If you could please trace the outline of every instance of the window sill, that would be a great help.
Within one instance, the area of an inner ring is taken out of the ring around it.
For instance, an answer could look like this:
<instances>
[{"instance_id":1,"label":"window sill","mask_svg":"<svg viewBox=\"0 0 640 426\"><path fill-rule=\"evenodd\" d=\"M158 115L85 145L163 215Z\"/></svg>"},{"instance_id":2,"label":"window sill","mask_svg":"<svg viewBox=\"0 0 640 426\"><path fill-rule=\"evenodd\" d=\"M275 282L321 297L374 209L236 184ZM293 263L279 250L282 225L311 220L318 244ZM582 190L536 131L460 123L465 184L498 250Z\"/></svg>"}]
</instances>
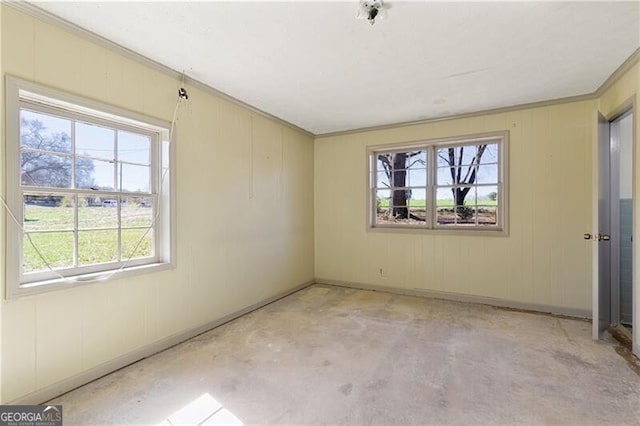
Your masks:
<instances>
[{"instance_id":1,"label":"window sill","mask_svg":"<svg viewBox=\"0 0 640 426\"><path fill-rule=\"evenodd\" d=\"M411 226L409 225L400 227L391 225L386 226L371 226L367 227L367 232L378 233L390 233L413 234L448 236L458 236L465 237L474 236L497 237L509 237L509 230L497 228L492 229L464 228L460 227L456 228L428 228L417 226Z\"/></svg>"},{"instance_id":2,"label":"window sill","mask_svg":"<svg viewBox=\"0 0 640 426\"><path fill-rule=\"evenodd\" d=\"M118 279L135 277L141 275L174 269L176 267L171 263L159 263L150 264L128 267L114 274L114 270L110 270L73 276L63 279L59 278L27 283L16 286L7 285L5 300L17 299L22 297L41 294L53 291L69 289L90 284L103 283Z\"/></svg>"}]
</instances>

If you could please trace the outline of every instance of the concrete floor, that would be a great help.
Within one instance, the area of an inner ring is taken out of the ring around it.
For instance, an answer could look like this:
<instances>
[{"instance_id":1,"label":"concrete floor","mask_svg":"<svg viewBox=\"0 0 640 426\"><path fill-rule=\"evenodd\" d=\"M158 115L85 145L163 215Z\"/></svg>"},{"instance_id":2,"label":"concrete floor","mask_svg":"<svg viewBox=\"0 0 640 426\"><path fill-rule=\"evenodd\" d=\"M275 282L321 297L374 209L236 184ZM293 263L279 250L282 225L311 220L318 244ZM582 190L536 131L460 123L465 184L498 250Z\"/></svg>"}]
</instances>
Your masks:
<instances>
[{"instance_id":1,"label":"concrete floor","mask_svg":"<svg viewBox=\"0 0 640 426\"><path fill-rule=\"evenodd\" d=\"M319 285L314 285L257 311L80 388L50 402L63 405L65 425L115 424L194 424L208 419L208 423L286 424L640 424L640 378L616 352L614 341L592 342L590 322L503 310L486 306Z\"/></svg>"}]
</instances>

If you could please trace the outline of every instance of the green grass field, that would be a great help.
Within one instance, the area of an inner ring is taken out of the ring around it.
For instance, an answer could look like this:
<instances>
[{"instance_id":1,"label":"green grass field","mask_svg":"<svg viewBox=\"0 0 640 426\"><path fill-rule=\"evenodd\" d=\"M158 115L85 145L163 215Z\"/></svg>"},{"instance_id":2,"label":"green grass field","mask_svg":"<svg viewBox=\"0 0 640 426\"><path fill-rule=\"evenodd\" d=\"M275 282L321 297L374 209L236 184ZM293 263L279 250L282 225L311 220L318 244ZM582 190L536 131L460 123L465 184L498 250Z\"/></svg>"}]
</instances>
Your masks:
<instances>
[{"instance_id":1,"label":"green grass field","mask_svg":"<svg viewBox=\"0 0 640 426\"><path fill-rule=\"evenodd\" d=\"M78 266L103 263L128 259L133 250L144 234L147 226L151 226L153 210L148 207L142 207L134 204L122 205L121 214L122 228L120 232L121 246L121 254L118 260L118 232L117 207L78 207L77 260ZM49 207L25 205L25 219L24 226L34 244L49 264L55 268L69 267L74 265L74 234L73 230L74 218L74 207ZM23 264L24 272L34 272L48 269L26 236L23 240ZM153 231L149 231L131 258L147 257L153 255ZM56 231L47 233L33 232L42 230ZM117 228L115 229L95 230L97 228ZM139 229L127 229L127 228L143 227Z\"/></svg>"}]
</instances>

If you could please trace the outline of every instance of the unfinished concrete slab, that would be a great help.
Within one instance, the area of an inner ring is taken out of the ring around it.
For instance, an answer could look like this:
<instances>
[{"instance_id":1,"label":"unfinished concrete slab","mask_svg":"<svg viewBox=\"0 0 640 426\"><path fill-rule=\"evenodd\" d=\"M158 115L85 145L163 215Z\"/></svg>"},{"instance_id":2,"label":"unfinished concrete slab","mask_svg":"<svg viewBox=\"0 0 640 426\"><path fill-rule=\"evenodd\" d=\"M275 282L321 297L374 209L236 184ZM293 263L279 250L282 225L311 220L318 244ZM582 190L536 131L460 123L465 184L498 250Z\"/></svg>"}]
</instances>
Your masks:
<instances>
[{"instance_id":1,"label":"unfinished concrete slab","mask_svg":"<svg viewBox=\"0 0 640 426\"><path fill-rule=\"evenodd\" d=\"M170 349L132 365L51 401L64 406L65 425L114 424L379 424L640 424L640 378L615 350L617 344L612 340L596 342L591 339L591 322L504 310L486 306L321 285L315 285Z\"/></svg>"}]
</instances>

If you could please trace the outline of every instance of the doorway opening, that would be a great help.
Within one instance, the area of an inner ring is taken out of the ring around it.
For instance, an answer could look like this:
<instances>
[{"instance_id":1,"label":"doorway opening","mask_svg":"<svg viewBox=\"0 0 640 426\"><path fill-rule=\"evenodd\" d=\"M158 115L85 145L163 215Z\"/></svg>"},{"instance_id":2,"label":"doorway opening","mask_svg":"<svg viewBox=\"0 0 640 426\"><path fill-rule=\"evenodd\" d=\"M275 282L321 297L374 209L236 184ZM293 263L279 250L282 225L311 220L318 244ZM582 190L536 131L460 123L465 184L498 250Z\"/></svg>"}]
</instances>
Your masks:
<instances>
[{"instance_id":1,"label":"doorway opening","mask_svg":"<svg viewBox=\"0 0 640 426\"><path fill-rule=\"evenodd\" d=\"M633 233L634 203L634 116L632 107L610 119L598 114L597 149L597 231L596 235L586 234L585 238L593 240L596 244L594 254L597 284L594 288L594 298L593 313L594 323L593 336L598 340L607 329L638 356L638 335L634 317L638 319L634 299Z\"/></svg>"},{"instance_id":2,"label":"doorway opening","mask_svg":"<svg viewBox=\"0 0 640 426\"><path fill-rule=\"evenodd\" d=\"M639 166L634 159L634 102L632 101L627 109L611 118L607 118L597 113L597 138L595 164L597 172L594 177L594 189L597 196L594 200L595 213L594 218L595 234L585 234L585 239L594 241L593 261L594 282L593 293L593 339L600 339L606 329L625 346L630 346L631 351L640 358L640 328L639 319L640 299L637 285L634 279L634 259L633 224L637 209L635 205L634 192L634 169Z\"/></svg>"},{"instance_id":3,"label":"doorway opening","mask_svg":"<svg viewBox=\"0 0 640 426\"><path fill-rule=\"evenodd\" d=\"M612 234L611 255L611 277L612 325L620 325L623 331L627 331L631 337L633 329L633 189L633 111L629 110L610 122L611 172L611 230Z\"/></svg>"}]
</instances>

